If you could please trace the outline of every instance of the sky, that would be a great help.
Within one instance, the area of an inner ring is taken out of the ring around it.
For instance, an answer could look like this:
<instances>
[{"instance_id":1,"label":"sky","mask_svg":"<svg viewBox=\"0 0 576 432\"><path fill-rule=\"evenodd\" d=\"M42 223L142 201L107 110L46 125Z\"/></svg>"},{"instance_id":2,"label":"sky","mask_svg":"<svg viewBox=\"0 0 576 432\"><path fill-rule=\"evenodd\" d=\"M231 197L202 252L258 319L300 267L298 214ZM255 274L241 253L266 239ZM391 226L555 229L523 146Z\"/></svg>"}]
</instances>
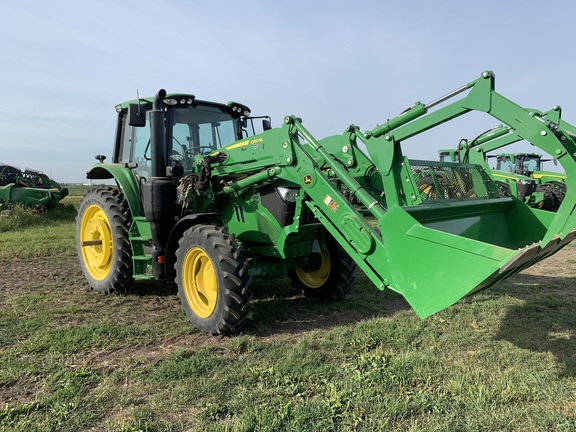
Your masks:
<instances>
[{"instance_id":1,"label":"sky","mask_svg":"<svg viewBox=\"0 0 576 432\"><path fill-rule=\"evenodd\" d=\"M311 0L271 1L127 0L119 1L20 0L0 3L0 55L0 162L18 167L41 170L59 182L86 182L85 173L95 161L95 154L111 155L116 123L115 104L137 97L153 95L162 87L169 92L193 93L200 99L220 102L237 101L249 106L253 115L271 115L273 126L280 126L285 115L297 115L316 138L343 133L347 125L355 124L365 131L393 117L417 101L428 103L479 77L484 70L495 71L497 91L520 105L545 110L561 104L565 121L576 123L575 38L573 28L576 2L523 0L468 2L453 0L422 1ZM438 160L437 149L456 147L460 138L470 138L499 123L487 115L459 120L402 146L410 158Z\"/></svg>"}]
</instances>

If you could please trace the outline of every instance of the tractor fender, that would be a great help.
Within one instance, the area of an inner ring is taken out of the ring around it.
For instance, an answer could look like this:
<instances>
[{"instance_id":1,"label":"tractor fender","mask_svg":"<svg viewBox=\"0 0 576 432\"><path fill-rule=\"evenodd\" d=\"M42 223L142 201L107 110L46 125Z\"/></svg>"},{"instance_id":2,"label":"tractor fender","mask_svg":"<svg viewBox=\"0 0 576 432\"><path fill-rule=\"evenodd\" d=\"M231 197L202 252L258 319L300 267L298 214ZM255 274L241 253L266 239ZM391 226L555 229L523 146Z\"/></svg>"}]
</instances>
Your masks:
<instances>
[{"instance_id":1,"label":"tractor fender","mask_svg":"<svg viewBox=\"0 0 576 432\"><path fill-rule=\"evenodd\" d=\"M565 192L567 191L567 186L565 182L559 181L551 181L547 183L553 185L562 191Z\"/></svg>"},{"instance_id":2,"label":"tractor fender","mask_svg":"<svg viewBox=\"0 0 576 432\"><path fill-rule=\"evenodd\" d=\"M166 258L166 268L169 269L174 268L176 257L175 253L178 248L178 243L185 231L194 226L200 224L214 224L215 220L219 221L217 225L224 226L220 213L211 212L213 213L196 213L188 215L180 219L173 228L169 236L165 252Z\"/></svg>"},{"instance_id":3,"label":"tractor fender","mask_svg":"<svg viewBox=\"0 0 576 432\"><path fill-rule=\"evenodd\" d=\"M137 216L141 215L140 194L137 182L132 170L120 164L95 164L87 173L87 179L93 180L96 179L114 179L119 189L123 192L124 196L127 201L130 211L133 216Z\"/></svg>"}]
</instances>

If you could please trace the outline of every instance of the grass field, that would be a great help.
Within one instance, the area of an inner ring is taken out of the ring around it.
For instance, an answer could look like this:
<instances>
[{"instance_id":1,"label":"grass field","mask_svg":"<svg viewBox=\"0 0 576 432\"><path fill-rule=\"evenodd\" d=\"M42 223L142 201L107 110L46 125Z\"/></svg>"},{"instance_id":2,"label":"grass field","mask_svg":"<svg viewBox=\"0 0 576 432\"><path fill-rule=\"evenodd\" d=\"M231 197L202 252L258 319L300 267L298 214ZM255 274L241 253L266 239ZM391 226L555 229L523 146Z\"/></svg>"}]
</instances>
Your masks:
<instances>
[{"instance_id":1,"label":"grass field","mask_svg":"<svg viewBox=\"0 0 576 432\"><path fill-rule=\"evenodd\" d=\"M106 296L87 291L74 252L74 219L79 190L67 199L67 206L44 215L22 213L17 220L0 219L0 264L4 273L0 281L0 431L458 431L576 431L576 271L576 249L570 245L554 257L499 285L424 320L419 319L400 296L376 290L362 274L349 295L341 302L321 302L295 295L285 279L254 281L253 311L243 333L229 338L217 338L199 333L186 322L172 284L139 283L126 293Z\"/></svg>"}]
</instances>

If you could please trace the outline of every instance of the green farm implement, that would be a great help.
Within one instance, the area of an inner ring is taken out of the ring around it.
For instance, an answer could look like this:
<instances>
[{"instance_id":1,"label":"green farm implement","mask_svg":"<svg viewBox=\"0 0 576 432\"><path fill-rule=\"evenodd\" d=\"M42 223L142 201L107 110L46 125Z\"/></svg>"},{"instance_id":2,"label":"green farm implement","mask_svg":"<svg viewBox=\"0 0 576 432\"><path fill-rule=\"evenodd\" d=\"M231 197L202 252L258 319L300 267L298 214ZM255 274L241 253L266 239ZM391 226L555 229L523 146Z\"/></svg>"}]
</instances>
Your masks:
<instances>
[{"instance_id":1,"label":"green farm implement","mask_svg":"<svg viewBox=\"0 0 576 432\"><path fill-rule=\"evenodd\" d=\"M64 187L41 172L36 170L26 169L24 171L12 166L0 163L0 208L14 204L19 204L38 209L47 209L57 207L61 199L68 195L68 189Z\"/></svg>"},{"instance_id":2,"label":"green farm implement","mask_svg":"<svg viewBox=\"0 0 576 432\"><path fill-rule=\"evenodd\" d=\"M269 120L263 120L263 132L255 134L249 108L237 103L221 104L199 100L189 94L168 94L162 89L154 96L117 105L118 121L115 144L110 164L102 154L87 175L89 179L115 179L116 186L95 188L84 195L77 218L77 250L84 275L93 289L103 292L125 288L136 279L174 279L187 319L202 331L214 334L229 334L240 328L247 318L252 294L249 283L251 277L287 274L295 288L307 296L341 299L353 284L355 271L358 266L379 290L391 289L403 295L420 317L426 317L557 252L576 236L576 190L568 190L557 214L534 209L514 197L500 197L495 184L483 166L476 164L407 160L401 149L410 138L471 111L484 112L506 125L507 133L525 139L556 157L569 177L576 177L576 146L570 126L560 119L560 112L538 113L515 104L494 90L494 74L488 70L475 80L430 103L416 103L396 117L366 132L352 124L341 134L316 140L297 116L286 116L281 127L271 129Z\"/></svg>"}]
</instances>

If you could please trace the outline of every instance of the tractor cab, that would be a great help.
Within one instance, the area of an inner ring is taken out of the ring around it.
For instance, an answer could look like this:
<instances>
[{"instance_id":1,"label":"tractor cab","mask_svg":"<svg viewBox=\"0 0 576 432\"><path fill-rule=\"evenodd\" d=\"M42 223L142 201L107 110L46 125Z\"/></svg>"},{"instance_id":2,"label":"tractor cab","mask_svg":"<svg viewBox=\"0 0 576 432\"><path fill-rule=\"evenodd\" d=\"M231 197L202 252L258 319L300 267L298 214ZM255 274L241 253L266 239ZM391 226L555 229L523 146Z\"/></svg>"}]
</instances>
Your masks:
<instances>
[{"instance_id":1,"label":"tractor cab","mask_svg":"<svg viewBox=\"0 0 576 432\"><path fill-rule=\"evenodd\" d=\"M113 163L121 163L132 169L137 178L145 180L153 176L153 160L160 162L168 176L181 176L192 172L196 156L203 157L226 145L256 133L253 120L250 116L250 109L244 105L234 102L223 104L199 100L189 94L169 94L161 101L164 120L163 136L163 148L159 149L160 154L153 156L150 122L146 121L152 108L153 98L138 99L117 105L116 109L119 114L116 148ZM264 123L263 128L269 126L269 121Z\"/></svg>"},{"instance_id":2,"label":"tractor cab","mask_svg":"<svg viewBox=\"0 0 576 432\"><path fill-rule=\"evenodd\" d=\"M497 160L497 164L496 169L530 177L534 171L541 171L541 155L537 154L521 153L516 154L500 154L496 156Z\"/></svg>"},{"instance_id":3,"label":"tractor cab","mask_svg":"<svg viewBox=\"0 0 576 432\"><path fill-rule=\"evenodd\" d=\"M440 162L452 162L459 163L459 161L460 163L458 150L452 149L443 149L438 151L439 152L439 156Z\"/></svg>"}]
</instances>

